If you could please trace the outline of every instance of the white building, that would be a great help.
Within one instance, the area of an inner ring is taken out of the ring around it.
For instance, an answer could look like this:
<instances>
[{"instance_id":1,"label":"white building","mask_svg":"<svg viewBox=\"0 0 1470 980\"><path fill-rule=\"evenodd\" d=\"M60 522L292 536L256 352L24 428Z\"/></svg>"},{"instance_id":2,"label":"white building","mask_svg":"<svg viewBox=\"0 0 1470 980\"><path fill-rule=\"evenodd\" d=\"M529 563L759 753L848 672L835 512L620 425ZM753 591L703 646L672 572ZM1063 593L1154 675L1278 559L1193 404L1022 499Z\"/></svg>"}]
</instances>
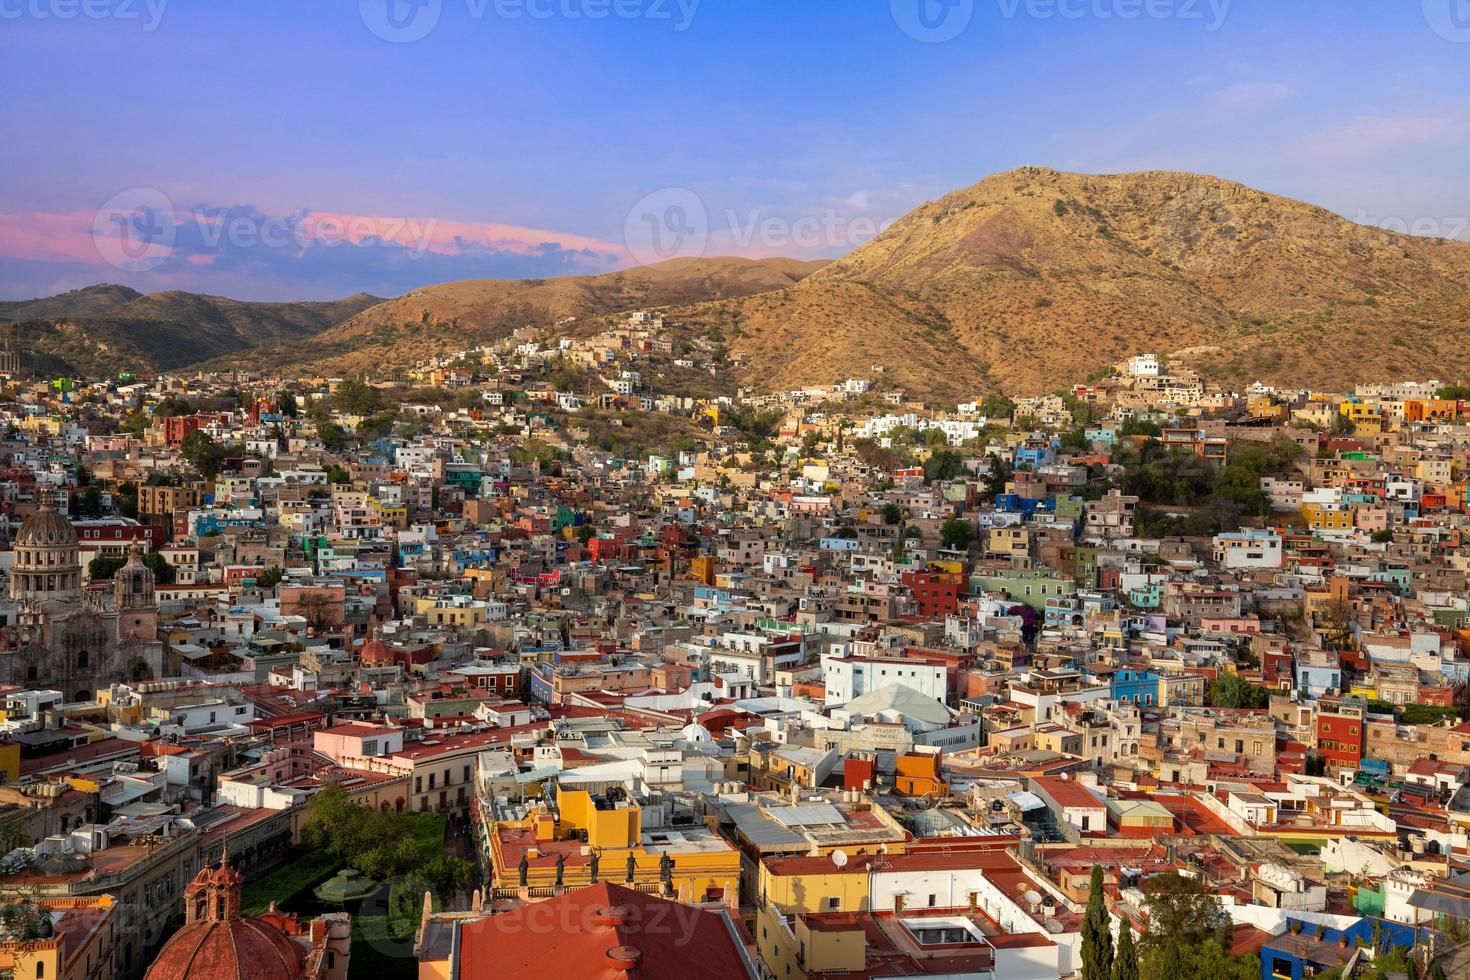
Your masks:
<instances>
[{"instance_id":1,"label":"white building","mask_svg":"<svg viewBox=\"0 0 1470 980\"><path fill-rule=\"evenodd\" d=\"M825 704L830 705L845 704L870 691L891 685L903 686L942 703L947 701L947 671L943 665L932 665L896 658L848 656L824 658Z\"/></svg>"}]
</instances>

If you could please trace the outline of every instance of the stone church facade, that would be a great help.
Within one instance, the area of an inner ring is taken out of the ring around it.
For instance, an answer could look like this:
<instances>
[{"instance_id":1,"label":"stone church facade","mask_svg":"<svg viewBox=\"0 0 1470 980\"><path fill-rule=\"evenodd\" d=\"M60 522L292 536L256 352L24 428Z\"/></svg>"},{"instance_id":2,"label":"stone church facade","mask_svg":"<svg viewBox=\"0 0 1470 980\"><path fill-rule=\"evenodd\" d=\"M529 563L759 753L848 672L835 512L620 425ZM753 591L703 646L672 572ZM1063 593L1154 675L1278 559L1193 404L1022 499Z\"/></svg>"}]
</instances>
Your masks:
<instances>
[{"instance_id":1,"label":"stone church facade","mask_svg":"<svg viewBox=\"0 0 1470 980\"><path fill-rule=\"evenodd\" d=\"M142 562L142 554L135 546L126 565L116 572L110 592L83 591L77 534L68 521L47 505L22 523L14 545L14 561L9 580L11 601L0 630L0 683L60 691L67 701L89 700L110 684L160 676L162 662L153 572Z\"/></svg>"}]
</instances>

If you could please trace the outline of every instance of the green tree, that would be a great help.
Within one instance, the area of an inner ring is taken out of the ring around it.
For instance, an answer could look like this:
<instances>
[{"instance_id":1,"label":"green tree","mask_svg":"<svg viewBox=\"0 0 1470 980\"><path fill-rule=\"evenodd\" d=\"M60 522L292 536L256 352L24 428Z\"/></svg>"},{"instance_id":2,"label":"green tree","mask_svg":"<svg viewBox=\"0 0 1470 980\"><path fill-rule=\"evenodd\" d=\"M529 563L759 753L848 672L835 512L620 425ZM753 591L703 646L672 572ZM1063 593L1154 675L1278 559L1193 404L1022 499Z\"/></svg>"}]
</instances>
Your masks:
<instances>
[{"instance_id":1,"label":"green tree","mask_svg":"<svg viewBox=\"0 0 1470 980\"><path fill-rule=\"evenodd\" d=\"M1209 690L1209 701L1212 706L1224 708L1264 708L1269 702L1269 695L1266 690L1249 683L1234 673L1221 673L1212 683Z\"/></svg>"},{"instance_id":2,"label":"green tree","mask_svg":"<svg viewBox=\"0 0 1470 980\"><path fill-rule=\"evenodd\" d=\"M1005 492L1007 484L1011 478L1012 472L1010 468L999 455L992 453L988 457L988 468L982 482L983 495L991 501Z\"/></svg>"},{"instance_id":3,"label":"green tree","mask_svg":"<svg viewBox=\"0 0 1470 980\"><path fill-rule=\"evenodd\" d=\"M972 522L957 517L946 521L941 528L941 541L945 549L960 551L968 550L975 537L976 530Z\"/></svg>"},{"instance_id":4,"label":"green tree","mask_svg":"<svg viewBox=\"0 0 1470 980\"><path fill-rule=\"evenodd\" d=\"M1442 964L1437 963L1432 967L1431 974L1431 980L1448 980Z\"/></svg>"},{"instance_id":5,"label":"green tree","mask_svg":"<svg viewBox=\"0 0 1470 980\"><path fill-rule=\"evenodd\" d=\"M924 463L924 477L927 482L950 480L964 473L964 463L962 457L957 453L951 450L940 450L933 453Z\"/></svg>"},{"instance_id":6,"label":"green tree","mask_svg":"<svg viewBox=\"0 0 1470 980\"><path fill-rule=\"evenodd\" d=\"M88 576L90 580L95 581L110 580L119 568L125 563L125 559L114 557L99 556L90 560L88 564Z\"/></svg>"},{"instance_id":7,"label":"green tree","mask_svg":"<svg viewBox=\"0 0 1470 980\"><path fill-rule=\"evenodd\" d=\"M79 513L85 517L96 518L102 515L102 499L100 489L94 484L88 484L79 502Z\"/></svg>"},{"instance_id":8,"label":"green tree","mask_svg":"<svg viewBox=\"0 0 1470 980\"><path fill-rule=\"evenodd\" d=\"M904 513L903 509L895 502L887 502L882 509L882 513L884 524L890 526L898 524L903 519Z\"/></svg>"},{"instance_id":9,"label":"green tree","mask_svg":"<svg viewBox=\"0 0 1470 980\"><path fill-rule=\"evenodd\" d=\"M1122 921L1112 971L1112 980L1140 980L1140 969L1131 925L1126 918Z\"/></svg>"},{"instance_id":10,"label":"green tree","mask_svg":"<svg viewBox=\"0 0 1470 980\"><path fill-rule=\"evenodd\" d=\"M328 421L324 421L317 424L317 435L324 447L333 452L339 452L347 447L349 438L345 429L335 423Z\"/></svg>"},{"instance_id":11,"label":"green tree","mask_svg":"<svg viewBox=\"0 0 1470 980\"><path fill-rule=\"evenodd\" d=\"M1162 941L1156 949L1146 954L1141 971L1145 980L1179 980L1187 974L1186 962L1187 958L1182 945L1177 939L1170 938Z\"/></svg>"},{"instance_id":12,"label":"green tree","mask_svg":"<svg viewBox=\"0 0 1470 980\"><path fill-rule=\"evenodd\" d=\"M355 415L367 416L383 411L388 405L388 399L382 391L360 381L348 380L338 385L333 394L333 404L341 411Z\"/></svg>"},{"instance_id":13,"label":"green tree","mask_svg":"<svg viewBox=\"0 0 1470 980\"><path fill-rule=\"evenodd\" d=\"M1229 920L1218 899L1201 881L1175 873L1156 875L1146 882L1144 888L1151 927L1142 943L1154 951L1175 942L1190 947L1212 939L1223 941L1228 934Z\"/></svg>"},{"instance_id":14,"label":"green tree","mask_svg":"<svg viewBox=\"0 0 1470 980\"><path fill-rule=\"evenodd\" d=\"M186 435L182 442L180 450L181 456L192 466L207 479L213 480L220 472L230 452L204 430L196 430Z\"/></svg>"},{"instance_id":15,"label":"green tree","mask_svg":"<svg viewBox=\"0 0 1470 980\"><path fill-rule=\"evenodd\" d=\"M1113 948L1109 916L1106 906L1103 888L1104 875L1101 865L1093 865L1088 900L1082 928L1081 952L1082 962L1082 980L1110 980L1113 967Z\"/></svg>"}]
</instances>

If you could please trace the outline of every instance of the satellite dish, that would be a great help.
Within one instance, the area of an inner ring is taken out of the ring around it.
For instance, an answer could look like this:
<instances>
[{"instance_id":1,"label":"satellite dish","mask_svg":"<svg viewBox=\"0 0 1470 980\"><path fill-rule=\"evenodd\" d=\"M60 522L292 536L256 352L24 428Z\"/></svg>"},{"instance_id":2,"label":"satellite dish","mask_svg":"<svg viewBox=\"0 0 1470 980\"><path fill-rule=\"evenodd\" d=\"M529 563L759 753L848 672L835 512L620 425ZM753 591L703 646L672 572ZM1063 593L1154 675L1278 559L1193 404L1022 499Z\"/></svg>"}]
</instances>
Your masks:
<instances>
[{"instance_id":1,"label":"satellite dish","mask_svg":"<svg viewBox=\"0 0 1470 980\"><path fill-rule=\"evenodd\" d=\"M1042 897L1041 894L1033 889L1034 890L1028 890L1024 895L1025 900L1031 905L1040 905Z\"/></svg>"},{"instance_id":2,"label":"satellite dish","mask_svg":"<svg viewBox=\"0 0 1470 980\"><path fill-rule=\"evenodd\" d=\"M849 859L847 854L843 850L837 849L831 855L831 859L834 865L839 868L845 867L848 863Z\"/></svg>"}]
</instances>

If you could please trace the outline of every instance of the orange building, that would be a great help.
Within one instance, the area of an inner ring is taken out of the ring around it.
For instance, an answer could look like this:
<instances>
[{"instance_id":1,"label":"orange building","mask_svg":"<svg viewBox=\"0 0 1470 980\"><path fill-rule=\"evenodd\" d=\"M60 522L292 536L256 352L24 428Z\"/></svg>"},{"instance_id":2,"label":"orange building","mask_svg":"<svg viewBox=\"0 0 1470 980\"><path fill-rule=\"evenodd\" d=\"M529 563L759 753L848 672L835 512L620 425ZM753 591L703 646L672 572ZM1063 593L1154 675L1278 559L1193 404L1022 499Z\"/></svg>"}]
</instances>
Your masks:
<instances>
[{"instance_id":1,"label":"orange building","mask_svg":"<svg viewBox=\"0 0 1470 980\"><path fill-rule=\"evenodd\" d=\"M942 778L941 763L942 756L939 749L921 746L910 752L898 757L895 784L895 794L906 797L930 797L943 798L948 795L948 787Z\"/></svg>"}]
</instances>

